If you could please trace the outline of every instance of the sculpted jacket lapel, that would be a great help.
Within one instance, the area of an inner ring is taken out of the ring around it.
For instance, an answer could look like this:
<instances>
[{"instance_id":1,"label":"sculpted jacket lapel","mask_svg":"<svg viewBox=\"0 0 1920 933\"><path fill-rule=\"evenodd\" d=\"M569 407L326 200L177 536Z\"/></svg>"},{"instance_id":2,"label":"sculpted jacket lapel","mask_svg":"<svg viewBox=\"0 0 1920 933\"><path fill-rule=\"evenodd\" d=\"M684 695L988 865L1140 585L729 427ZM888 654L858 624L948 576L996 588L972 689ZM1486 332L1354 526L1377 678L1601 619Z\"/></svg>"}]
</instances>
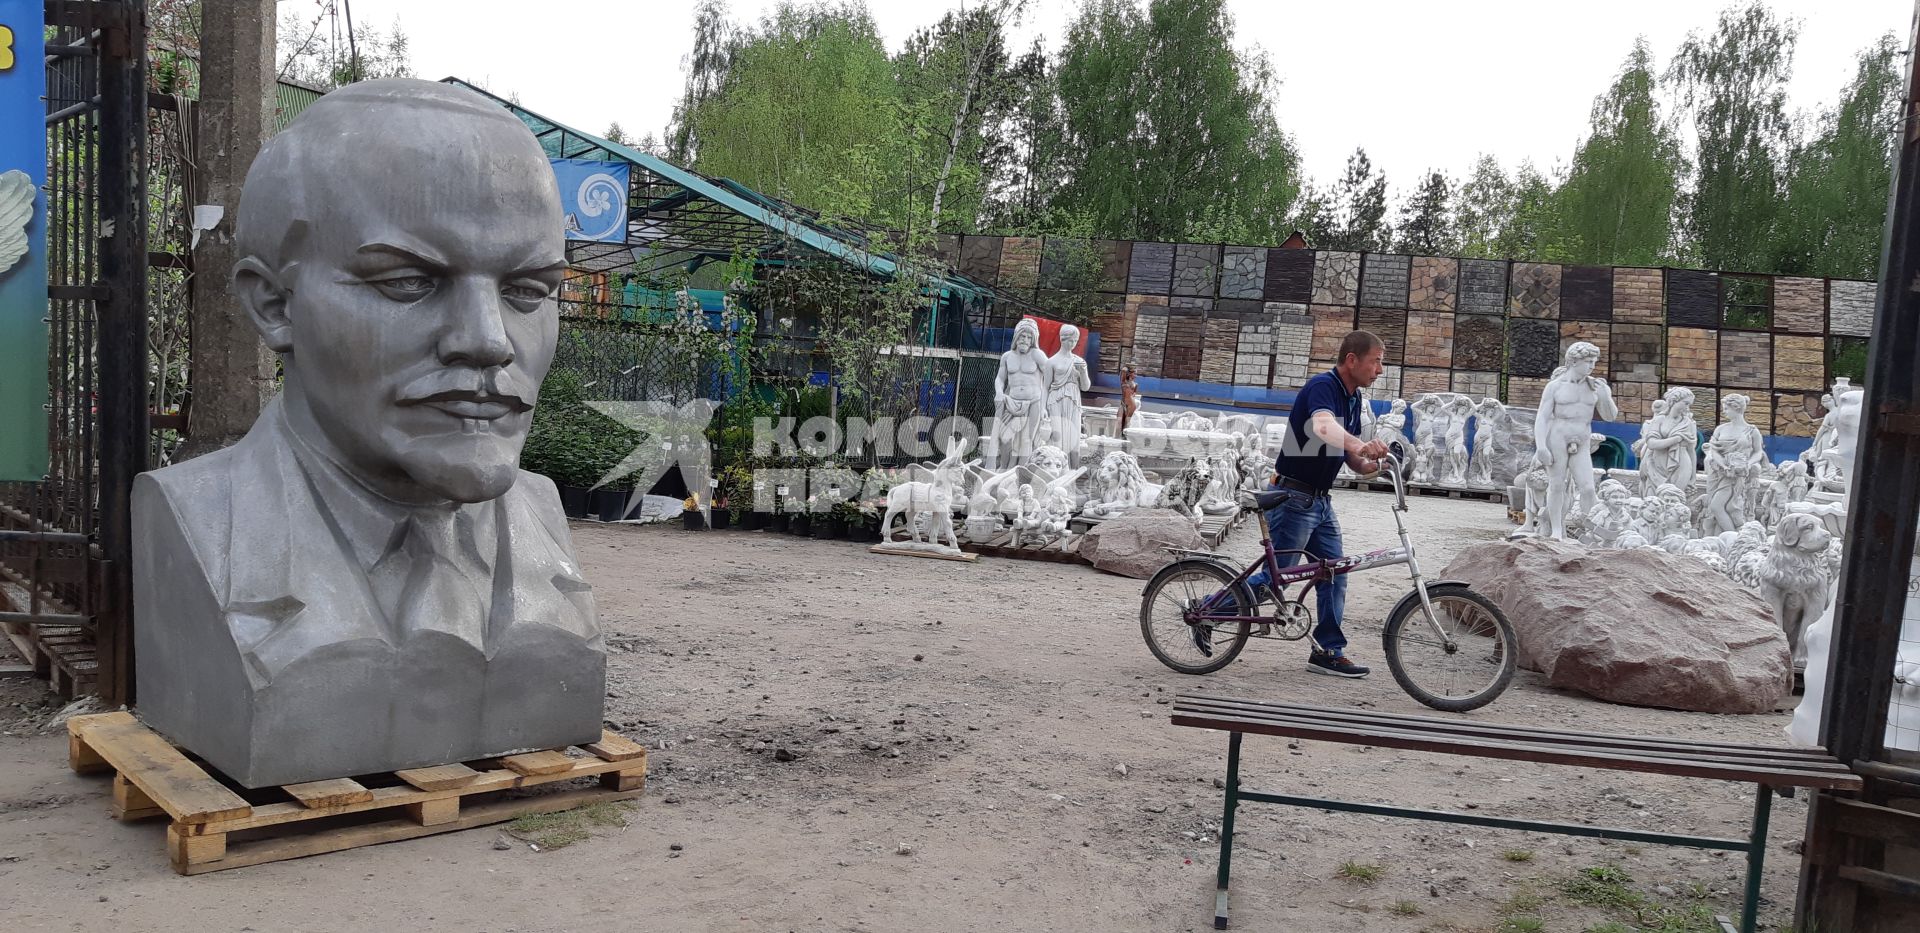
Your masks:
<instances>
[{"instance_id":1,"label":"sculpted jacket lapel","mask_svg":"<svg viewBox=\"0 0 1920 933\"><path fill-rule=\"evenodd\" d=\"M542 514L561 514L558 509L537 510L534 496L554 494L550 486L542 488L543 479L523 472L514 486L501 500L500 520L496 522L500 548L495 563L494 606L488 640L489 657L497 650L508 628L517 624L541 624L559 628L598 643L599 636L591 591L567 543L564 527L556 530L543 521Z\"/></svg>"}]
</instances>

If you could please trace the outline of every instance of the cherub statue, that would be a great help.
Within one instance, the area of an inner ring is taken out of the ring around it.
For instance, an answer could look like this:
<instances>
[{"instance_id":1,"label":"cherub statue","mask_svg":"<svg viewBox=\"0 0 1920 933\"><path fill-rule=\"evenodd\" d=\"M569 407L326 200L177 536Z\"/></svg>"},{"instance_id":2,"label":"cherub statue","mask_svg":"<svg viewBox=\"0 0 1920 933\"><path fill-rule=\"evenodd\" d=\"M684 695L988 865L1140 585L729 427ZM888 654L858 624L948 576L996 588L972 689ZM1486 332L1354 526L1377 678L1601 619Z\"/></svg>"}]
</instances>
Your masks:
<instances>
[{"instance_id":1,"label":"cherub statue","mask_svg":"<svg viewBox=\"0 0 1920 933\"><path fill-rule=\"evenodd\" d=\"M1049 518L1043 505L1036 496L1031 484L1021 484L1017 509L1012 525L1014 534L1014 544L1019 547L1030 538L1042 538Z\"/></svg>"},{"instance_id":2,"label":"cherub statue","mask_svg":"<svg viewBox=\"0 0 1920 933\"><path fill-rule=\"evenodd\" d=\"M1611 478L1599 486L1600 503L1589 513L1587 533L1584 540L1588 545L1607 548L1615 547L1619 537L1631 529L1634 517L1629 504L1630 494L1625 485Z\"/></svg>"}]
</instances>

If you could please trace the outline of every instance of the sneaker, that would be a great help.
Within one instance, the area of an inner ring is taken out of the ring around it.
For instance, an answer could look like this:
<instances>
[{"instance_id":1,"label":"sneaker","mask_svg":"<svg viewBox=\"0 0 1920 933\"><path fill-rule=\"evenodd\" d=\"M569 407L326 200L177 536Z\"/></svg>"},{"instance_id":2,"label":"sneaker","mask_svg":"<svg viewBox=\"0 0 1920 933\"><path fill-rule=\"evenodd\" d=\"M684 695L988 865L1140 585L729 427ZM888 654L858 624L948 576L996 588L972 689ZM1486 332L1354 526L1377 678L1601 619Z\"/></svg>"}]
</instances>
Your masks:
<instances>
[{"instance_id":1,"label":"sneaker","mask_svg":"<svg viewBox=\"0 0 1920 933\"><path fill-rule=\"evenodd\" d=\"M1212 639L1213 630L1211 626L1203 624L1190 626L1190 632L1193 643L1197 650L1204 656L1209 658L1213 656Z\"/></svg>"},{"instance_id":2,"label":"sneaker","mask_svg":"<svg viewBox=\"0 0 1920 933\"><path fill-rule=\"evenodd\" d=\"M1307 667L1310 672L1346 678L1361 678L1370 674L1370 668L1356 664L1342 654L1330 654L1316 652L1310 656Z\"/></svg>"}]
</instances>

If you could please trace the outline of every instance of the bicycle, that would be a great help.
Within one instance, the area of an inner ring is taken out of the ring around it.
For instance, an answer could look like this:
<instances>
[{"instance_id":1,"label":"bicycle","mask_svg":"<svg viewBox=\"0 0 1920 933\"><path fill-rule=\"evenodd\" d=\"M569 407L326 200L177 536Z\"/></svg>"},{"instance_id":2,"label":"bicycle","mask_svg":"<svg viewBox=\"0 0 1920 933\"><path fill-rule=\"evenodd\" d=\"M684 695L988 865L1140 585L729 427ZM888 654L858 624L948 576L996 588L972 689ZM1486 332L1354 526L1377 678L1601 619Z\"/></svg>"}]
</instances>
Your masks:
<instances>
[{"instance_id":1,"label":"bicycle","mask_svg":"<svg viewBox=\"0 0 1920 933\"><path fill-rule=\"evenodd\" d=\"M1263 554L1240 571L1213 553L1169 548L1179 558L1158 571L1144 589L1141 611L1141 629L1151 653L1174 671L1196 675L1211 673L1231 663L1254 637L1296 640L1309 636L1315 622L1305 600L1312 587L1337 575L1406 564L1414 587L1390 612L1383 628L1384 656L1394 680L1417 701L1441 711L1460 712L1478 708L1495 700L1511 683L1516 664L1516 638L1511 624L1496 604L1461 581L1425 582L1402 515L1407 511L1403 459L1395 452L1381 462L1395 489L1393 511L1400 546L1325 561L1304 550L1277 550L1264 514L1284 503L1290 492L1275 490L1246 494L1258 509ZM1261 567L1267 569L1266 598L1257 601L1249 580ZM1298 554L1301 562L1282 568L1280 555ZM1274 607L1271 616L1260 613L1268 602ZM1183 651L1197 660L1183 660Z\"/></svg>"}]
</instances>

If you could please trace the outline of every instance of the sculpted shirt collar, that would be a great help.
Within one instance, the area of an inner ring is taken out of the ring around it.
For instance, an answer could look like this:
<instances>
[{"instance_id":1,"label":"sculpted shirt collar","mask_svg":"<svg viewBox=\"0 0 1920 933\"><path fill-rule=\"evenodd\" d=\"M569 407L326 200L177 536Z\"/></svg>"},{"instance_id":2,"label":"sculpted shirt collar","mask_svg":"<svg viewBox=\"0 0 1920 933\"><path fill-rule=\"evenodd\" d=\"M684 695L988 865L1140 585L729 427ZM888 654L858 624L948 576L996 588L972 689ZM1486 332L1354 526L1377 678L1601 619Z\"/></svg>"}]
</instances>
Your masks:
<instances>
[{"instance_id":1,"label":"sculpted shirt collar","mask_svg":"<svg viewBox=\"0 0 1920 933\"><path fill-rule=\"evenodd\" d=\"M494 510L491 502L418 506L399 503L378 494L304 440L288 422L283 408L276 412L295 458L312 484L315 495L327 513L335 535L343 539L363 570L369 570L404 545L408 519L418 513L453 512L473 534L462 543L470 554L491 570L494 557Z\"/></svg>"}]
</instances>

